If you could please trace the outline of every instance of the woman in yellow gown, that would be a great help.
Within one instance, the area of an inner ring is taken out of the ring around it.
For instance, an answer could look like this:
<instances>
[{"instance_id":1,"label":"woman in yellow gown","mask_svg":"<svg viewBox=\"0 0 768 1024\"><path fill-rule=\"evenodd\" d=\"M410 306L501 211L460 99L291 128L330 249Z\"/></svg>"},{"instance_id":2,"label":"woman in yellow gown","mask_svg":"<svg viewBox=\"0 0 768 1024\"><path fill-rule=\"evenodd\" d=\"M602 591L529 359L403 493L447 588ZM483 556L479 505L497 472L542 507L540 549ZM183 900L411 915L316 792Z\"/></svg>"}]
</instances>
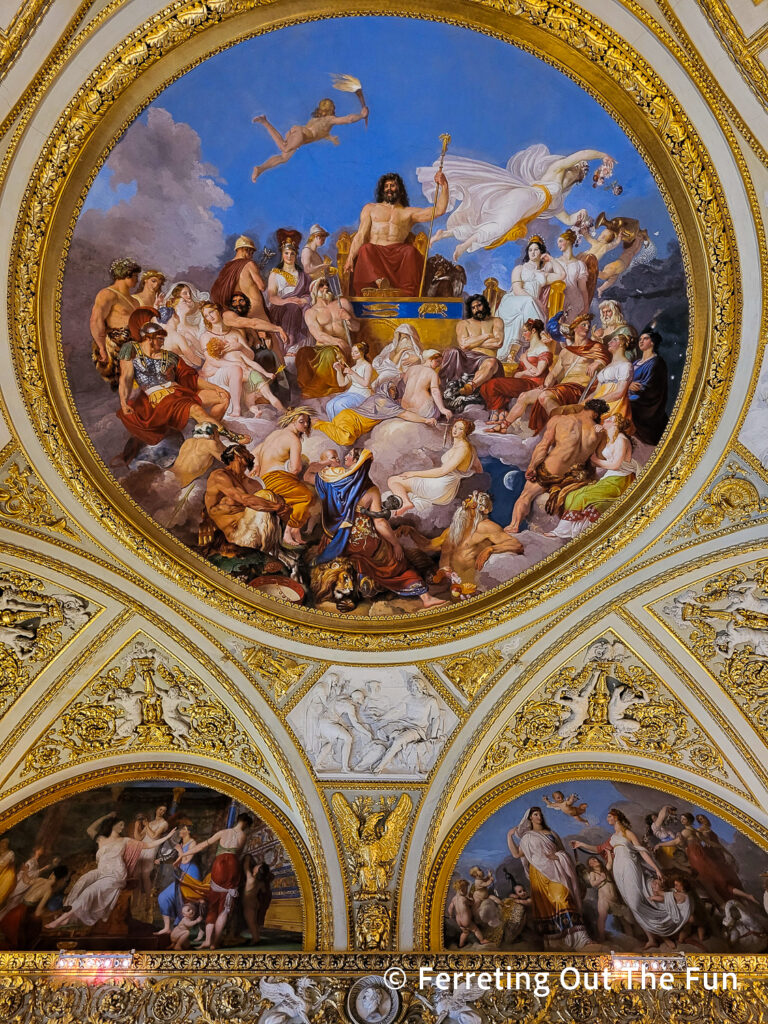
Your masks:
<instances>
[{"instance_id":1,"label":"woman in yellow gown","mask_svg":"<svg viewBox=\"0 0 768 1024\"><path fill-rule=\"evenodd\" d=\"M509 831L507 837L508 848L514 857L521 859L528 878L532 900L533 924L542 939L545 948L562 949L577 949L588 944L590 940L583 921L578 875L573 861L564 848L560 837L547 827L541 808L535 805L527 810L520 824Z\"/></svg>"},{"instance_id":2,"label":"woman in yellow gown","mask_svg":"<svg viewBox=\"0 0 768 1024\"><path fill-rule=\"evenodd\" d=\"M15 856L13 852L9 848L9 840L5 837L0 838L0 908L2 908L6 902L16 883Z\"/></svg>"}]
</instances>

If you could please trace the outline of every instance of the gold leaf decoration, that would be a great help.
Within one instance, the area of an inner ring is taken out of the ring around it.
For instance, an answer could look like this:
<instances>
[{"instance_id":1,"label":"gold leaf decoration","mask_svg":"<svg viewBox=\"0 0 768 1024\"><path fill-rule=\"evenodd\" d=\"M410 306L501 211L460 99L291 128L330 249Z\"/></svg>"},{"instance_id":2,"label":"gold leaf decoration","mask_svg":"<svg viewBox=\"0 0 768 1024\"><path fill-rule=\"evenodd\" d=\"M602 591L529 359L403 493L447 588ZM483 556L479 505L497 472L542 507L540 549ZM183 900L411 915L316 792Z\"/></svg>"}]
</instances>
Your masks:
<instances>
[{"instance_id":1,"label":"gold leaf decoration","mask_svg":"<svg viewBox=\"0 0 768 1024\"><path fill-rule=\"evenodd\" d=\"M486 753L479 772L481 779L496 774L521 761L560 751L628 751L692 768L698 772L727 779L732 773L719 750L686 709L645 664L628 652L618 635L609 632L590 644L577 664L564 666L552 674L514 715Z\"/></svg>"},{"instance_id":2,"label":"gold leaf decoration","mask_svg":"<svg viewBox=\"0 0 768 1024\"><path fill-rule=\"evenodd\" d=\"M495 650L491 648L464 653L455 657L444 664L443 671L448 679L471 699L477 694L482 687L493 675L502 663L503 657Z\"/></svg>"},{"instance_id":3,"label":"gold leaf decoration","mask_svg":"<svg viewBox=\"0 0 768 1024\"><path fill-rule=\"evenodd\" d=\"M166 665L154 650L137 640L123 665L116 665L101 673L59 717L27 754L21 776L35 776L118 751L135 753L141 751L176 750L201 754L247 768L254 773L267 773L263 757L232 713L198 678L179 665Z\"/></svg>"},{"instance_id":4,"label":"gold leaf decoration","mask_svg":"<svg viewBox=\"0 0 768 1024\"><path fill-rule=\"evenodd\" d=\"M768 514L768 497L761 497L757 487L747 478L744 468L737 463L732 462L726 467L727 475L718 480L707 493L701 497L699 507L687 514L683 521L666 537L666 544L678 539L686 539L719 529L724 523L737 524L747 523L758 516Z\"/></svg>"},{"instance_id":5,"label":"gold leaf decoration","mask_svg":"<svg viewBox=\"0 0 768 1024\"><path fill-rule=\"evenodd\" d=\"M57 517L50 504L48 493L39 483L35 483L31 466L21 466L14 462L9 466L4 480L0 481L0 515L6 518L34 528L42 527L50 531L62 534L74 540L79 540L78 534L67 524L65 517Z\"/></svg>"},{"instance_id":6,"label":"gold leaf decoration","mask_svg":"<svg viewBox=\"0 0 768 1024\"><path fill-rule=\"evenodd\" d=\"M768 572L768 559L762 559L749 566L726 570L677 595L663 606L664 616L687 646L694 652L760 733L768 731Z\"/></svg>"},{"instance_id":7,"label":"gold leaf decoration","mask_svg":"<svg viewBox=\"0 0 768 1024\"><path fill-rule=\"evenodd\" d=\"M79 596L63 593L53 593L54 586L18 570L0 571L0 713L6 710L16 698L92 617L93 611L88 602Z\"/></svg>"},{"instance_id":8,"label":"gold leaf decoration","mask_svg":"<svg viewBox=\"0 0 768 1024\"><path fill-rule=\"evenodd\" d=\"M263 646L245 648L242 653L242 657L251 670L258 674L271 686L276 700L281 701L285 696L290 688L301 680L309 666L307 662L300 662L289 656Z\"/></svg>"},{"instance_id":9,"label":"gold leaf decoration","mask_svg":"<svg viewBox=\"0 0 768 1024\"><path fill-rule=\"evenodd\" d=\"M405 831L413 809L413 803L409 795L404 793L398 797L381 797L377 802L370 796L357 797L350 805L342 793L334 793L331 798L331 804L341 834L352 891L355 923L354 934L357 947L363 949L384 949L389 947L392 936L393 913L392 906L394 896L390 889L395 867Z\"/></svg>"}]
</instances>

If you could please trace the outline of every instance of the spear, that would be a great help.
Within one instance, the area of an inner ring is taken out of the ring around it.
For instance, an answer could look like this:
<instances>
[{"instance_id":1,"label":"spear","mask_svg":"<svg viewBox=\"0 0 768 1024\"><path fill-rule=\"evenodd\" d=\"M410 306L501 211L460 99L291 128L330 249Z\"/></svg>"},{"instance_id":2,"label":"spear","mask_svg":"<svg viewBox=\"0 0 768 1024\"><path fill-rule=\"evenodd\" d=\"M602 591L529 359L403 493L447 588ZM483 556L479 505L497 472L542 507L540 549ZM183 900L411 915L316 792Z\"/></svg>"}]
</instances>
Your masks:
<instances>
[{"instance_id":1,"label":"spear","mask_svg":"<svg viewBox=\"0 0 768 1024\"><path fill-rule=\"evenodd\" d=\"M435 194L430 222L427 244L419 289L419 299L423 294L428 256L430 248L437 203L440 191L439 184L436 189ZM439 136L442 143L442 149L439 162L438 173L442 172L444 159L447 148L451 140L450 134L444 133Z\"/></svg>"}]
</instances>

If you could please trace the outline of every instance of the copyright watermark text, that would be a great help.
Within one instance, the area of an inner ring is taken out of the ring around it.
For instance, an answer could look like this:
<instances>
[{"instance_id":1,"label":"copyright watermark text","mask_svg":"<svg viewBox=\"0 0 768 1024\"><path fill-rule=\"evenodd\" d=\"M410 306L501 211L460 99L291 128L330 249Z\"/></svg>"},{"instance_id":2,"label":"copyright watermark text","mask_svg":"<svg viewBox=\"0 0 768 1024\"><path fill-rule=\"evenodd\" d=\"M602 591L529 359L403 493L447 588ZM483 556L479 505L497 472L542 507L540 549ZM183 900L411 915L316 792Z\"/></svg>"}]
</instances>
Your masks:
<instances>
[{"instance_id":1,"label":"copyright watermark text","mask_svg":"<svg viewBox=\"0 0 768 1024\"><path fill-rule=\"evenodd\" d=\"M636 967L629 965L619 969L606 967L598 971L588 971L576 966L565 966L559 972L531 971L517 971L509 967L497 966L494 970L472 971L440 971L428 966L420 966L418 976L417 989L434 988L443 991L475 990L486 991L528 991L538 997L545 997L551 994L554 985L568 992L580 989L587 991L611 990L616 982L628 989L654 989L669 991L680 988L688 989L701 988L710 991L738 990L738 981L736 973L704 971L695 967L688 967L676 977L672 972L654 970L650 964L640 963ZM407 974L401 967L391 967L384 973L386 987L399 990L408 984Z\"/></svg>"}]
</instances>

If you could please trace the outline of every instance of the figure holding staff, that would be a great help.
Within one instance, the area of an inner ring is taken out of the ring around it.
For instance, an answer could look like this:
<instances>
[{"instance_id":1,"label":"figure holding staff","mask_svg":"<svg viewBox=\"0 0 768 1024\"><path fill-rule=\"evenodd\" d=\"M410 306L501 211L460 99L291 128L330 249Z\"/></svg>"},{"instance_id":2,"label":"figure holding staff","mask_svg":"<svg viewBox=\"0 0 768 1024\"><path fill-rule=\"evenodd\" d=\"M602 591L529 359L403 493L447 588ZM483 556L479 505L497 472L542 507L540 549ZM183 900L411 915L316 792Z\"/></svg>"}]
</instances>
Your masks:
<instances>
[{"instance_id":1,"label":"figure holding staff","mask_svg":"<svg viewBox=\"0 0 768 1024\"><path fill-rule=\"evenodd\" d=\"M407 239L415 224L432 222L447 211L449 200L448 181L440 168L433 177L438 193L432 207L410 207L405 185L400 175L393 172L382 175L377 184L375 202L366 204L361 211L359 227L353 238L344 270L351 273L351 295L363 295L363 289L376 288L383 290L393 290L407 297L419 297L423 278L425 258Z\"/></svg>"}]
</instances>

